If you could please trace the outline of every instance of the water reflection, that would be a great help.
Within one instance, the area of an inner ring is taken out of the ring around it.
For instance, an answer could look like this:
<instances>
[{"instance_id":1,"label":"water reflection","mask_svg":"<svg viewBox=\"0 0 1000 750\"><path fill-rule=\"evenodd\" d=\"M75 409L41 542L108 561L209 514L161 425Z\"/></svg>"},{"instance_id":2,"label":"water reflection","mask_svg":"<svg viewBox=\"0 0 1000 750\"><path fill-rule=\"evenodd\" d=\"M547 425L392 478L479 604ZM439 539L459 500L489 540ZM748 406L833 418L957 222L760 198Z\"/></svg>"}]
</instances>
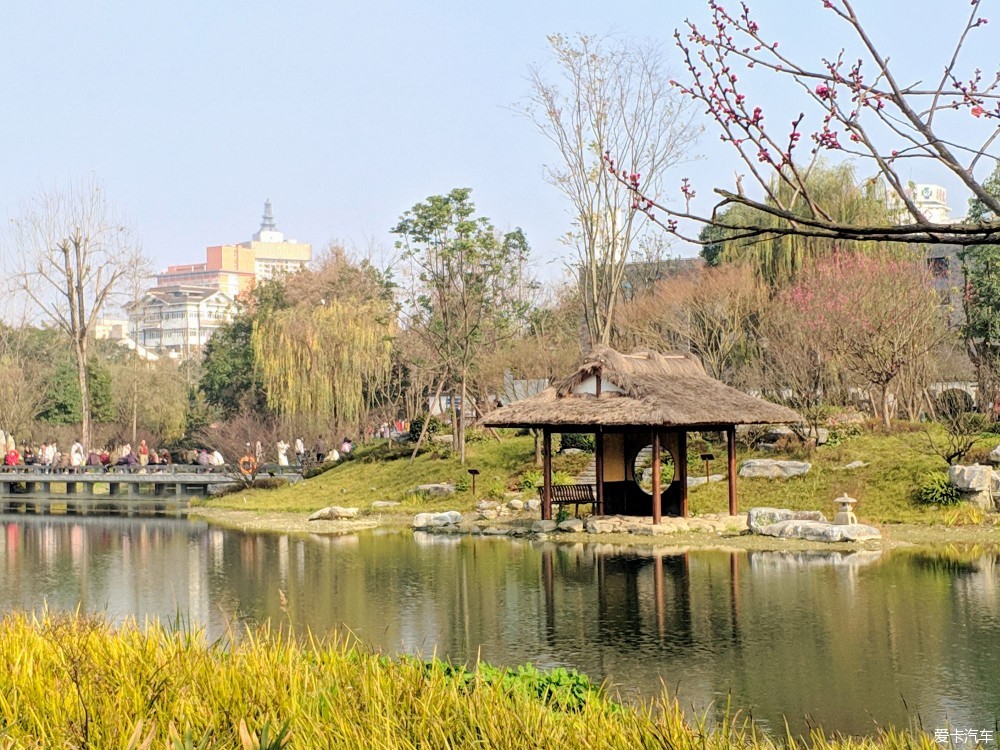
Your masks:
<instances>
[{"instance_id":1,"label":"water reflection","mask_svg":"<svg viewBox=\"0 0 1000 750\"><path fill-rule=\"evenodd\" d=\"M1 518L0 607L102 610L115 619L129 614L172 620L178 613L218 637L233 621L278 620L304 632L346 628L365 641L392 651L435 653L453 660L574 667L614 684L626 695L651 696L665 684L689 706L724 705L728 694L765 726L781 728L784 713L795 731L805 728L805 717L845 733L870 733L878 722L904 725L919 712L925 727L956 725L991 729L1000 711L995 675L1000 663L997 554L985 551L932 553L926 551L797 553L665 549L646 553L594 543L575 545L378 531L345 537L247 535L190 522L156 519L28 518Z\"/></svg>"}]
</instances>

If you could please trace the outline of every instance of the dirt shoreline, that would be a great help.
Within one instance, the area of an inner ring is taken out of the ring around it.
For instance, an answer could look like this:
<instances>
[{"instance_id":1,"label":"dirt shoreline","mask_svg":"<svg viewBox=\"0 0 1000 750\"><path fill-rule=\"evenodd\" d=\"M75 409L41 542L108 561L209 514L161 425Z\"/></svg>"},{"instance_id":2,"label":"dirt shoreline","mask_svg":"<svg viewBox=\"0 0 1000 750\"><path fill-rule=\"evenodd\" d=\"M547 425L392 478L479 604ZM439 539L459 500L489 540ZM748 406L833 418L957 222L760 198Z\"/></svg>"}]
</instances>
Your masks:
<instances>
[{"instance_id":1,"label":"dirt shoreline","mask_svg":"<svg viewBox=\"0 0 1000 750\"><path fill-rule=\"evenodd\" d=\"M830 550L889 549L911 546L981 545L989 547L1000 547L1000 526L956 526L904 524L886 524L879 526L883 533L882 540L854 543L826 543L768 537L731 532L687 531L660 537L640 536L624 533L598 534L581 533L569 534L559 533L546 535L546 540L570 543L606 543L639 549L689 547L792 551L799 550ZM279 511L235 510L192 506L189 515L219 526L241 530L246 532L317 535L343 535L376 528L407 530L411 528L412 515L384 513L350 520L328 521L308 521L308 514ZM490 526L500 526L525 531L535 519L527 516L504 523L490 522ZM462 534L468 531L459 529L450 533Z\"/></svg>"}]
</instances>

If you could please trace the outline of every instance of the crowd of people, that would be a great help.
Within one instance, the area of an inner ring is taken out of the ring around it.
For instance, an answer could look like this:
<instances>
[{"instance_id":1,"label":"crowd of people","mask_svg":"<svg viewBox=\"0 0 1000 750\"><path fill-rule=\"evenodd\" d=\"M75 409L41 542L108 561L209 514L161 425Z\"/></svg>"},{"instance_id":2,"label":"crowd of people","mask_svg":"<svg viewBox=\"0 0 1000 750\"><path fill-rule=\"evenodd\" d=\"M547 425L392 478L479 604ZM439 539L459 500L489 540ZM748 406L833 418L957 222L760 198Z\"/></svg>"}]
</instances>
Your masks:
<instances>
[{"instance_id":1,"label":"crowd of people","mask_svg":"<svg viewBox=\"0 0 1000 750\"><path fill-rule=\"evenodd\" d=\"M13 434L0 429L0 448L5 466L36 466L52 472L68 472L99 469L109 471L117 467L138 469L176 464L183 464L207 468L223 468L228 462L219 450L207 447L191 448L172 452L166 449L155 450L142 439L136 449L127 443L97 450L86 450L79 438L67 449L60 447L56 441L48 441L37 446L23 442L19 449ZM339 460L353 451L353 442L346 436L338 447L328 451L326 442L321 434L309 453L301 436L294 441L294 457L297 466L312 461L319 463ZM242 468L251 464L255 467L265 462L266 453L261 441L253 445L246 443L246 454L236 462ZM290 466L289 450L293 445L282 439L276 445L278 466Z\"/></svg>"}]
</instances>

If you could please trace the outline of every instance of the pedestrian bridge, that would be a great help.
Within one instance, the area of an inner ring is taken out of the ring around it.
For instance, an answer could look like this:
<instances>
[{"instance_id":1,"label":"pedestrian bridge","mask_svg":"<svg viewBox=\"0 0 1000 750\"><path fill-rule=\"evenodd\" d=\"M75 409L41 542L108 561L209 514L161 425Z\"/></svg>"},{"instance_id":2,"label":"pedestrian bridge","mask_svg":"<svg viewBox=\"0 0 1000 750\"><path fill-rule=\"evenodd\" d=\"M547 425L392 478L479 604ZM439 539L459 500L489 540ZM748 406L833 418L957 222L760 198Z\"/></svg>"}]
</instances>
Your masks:
<instances>
[{"instance_id":1,"label":"pedestrian bridge","mask_svg":"<svg viewBox=\"0 0 1000 750\"><path fill-rule=\"evenodd\" d=\"M107 513L130 515L140 512L152 512L158 514L181 514L187 511L191 497L207 497L222 488L237 485L241 482L239 470L236 466L207 467L176 464L139 467L87 467L59 470L41 466L0 466L0 507L7 512L49 513L63 508L70 514ZM267 463L258 470L257 477L281 477L293 483L302 479L300 468Z\"/></svg>"}]
</instances>

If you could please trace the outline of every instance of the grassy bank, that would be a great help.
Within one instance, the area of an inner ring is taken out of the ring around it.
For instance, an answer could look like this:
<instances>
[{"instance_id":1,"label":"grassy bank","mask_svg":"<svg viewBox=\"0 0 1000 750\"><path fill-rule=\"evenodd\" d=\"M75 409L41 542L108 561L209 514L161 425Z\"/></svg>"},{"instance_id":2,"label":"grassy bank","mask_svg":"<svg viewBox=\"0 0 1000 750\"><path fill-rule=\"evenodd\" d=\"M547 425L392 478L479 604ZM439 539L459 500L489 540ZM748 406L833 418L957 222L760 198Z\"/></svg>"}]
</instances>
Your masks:
<instances>
[{"instance_id":1,"label":"grassy bank","mask_svg":"<svg viewBox=\"0 0 1000 750\"><path fill-rule=\"evenodd\" d=\"M738 459L768 457L811 461L813 467L805 476L787 480L739 479L739 507L742 512L756 505L832 511L834 498L845 493L860 500L857 510L858 517L872 523L895 523L956 525L984 523L983 515L965 507L941 508L915 503L915 492L928 474L946 469L944 461L935 454L922 427L904 424L888 434L863 428L857 434L840 437L837 443L809 451L793 449L778 453L739 450ZM468 463L464 466L445 449L429 450L410 462L408 449L377 444L360 449L356 457L315 478L277 490L254 490L208 501L210 507L266 511L308 512L333 504L367 509L374 500L391 500L403 503L391 512L402 514L450 509L470 510L476 501L469 487L448 498L430 498L409 494L418 484L468 481L467 468L479 469L477 497L502 497L504 492L516 490L533 471L533 443L530 437L506 437L500 442L492 440L468 445ZM691 511L696 514L724 512L728 507L726 482L717 482L690 489ZM697 457L704 449L714 452L717 457L710 470L725 474L725 446L693 442L688 472L694 477L704 474L704 465ZM587 464L590 456L557 456L553 468L566 475L576 474ZM981 457L1000 441L1000 436L984 435L977 444L974 455ZM943 441L943 431L934 424L931 436ZM856 460L868 464L855 470L843 468ZM537 497L530 489L523 497Z\"/></svg>"},{"instance_id":2,"label":"grassy bank","mask_svg":"<svg viewBox=\"0 0 1000 750\"><path fill-rule=\"evenodd\" d=\"M231 642L207 643L201 635L128 625L116 631L98 619L48 616L36 621L20 614L0 620L0 748L68 747L111 748L345 748L609 748L770 748L776 744L739 723L714 726L686 723L676 704L666 701L639 706L622 706L580 676L559 670L546 675L527 668L519 673L485 668L475 674L413 659L391 659L364 649L340 644L298 641L278 633L259 630ZM827 741L819 732L801 747L933 748L933 738L919 734L889 732L871 739Z\"/></svg>"}]
</instances>

